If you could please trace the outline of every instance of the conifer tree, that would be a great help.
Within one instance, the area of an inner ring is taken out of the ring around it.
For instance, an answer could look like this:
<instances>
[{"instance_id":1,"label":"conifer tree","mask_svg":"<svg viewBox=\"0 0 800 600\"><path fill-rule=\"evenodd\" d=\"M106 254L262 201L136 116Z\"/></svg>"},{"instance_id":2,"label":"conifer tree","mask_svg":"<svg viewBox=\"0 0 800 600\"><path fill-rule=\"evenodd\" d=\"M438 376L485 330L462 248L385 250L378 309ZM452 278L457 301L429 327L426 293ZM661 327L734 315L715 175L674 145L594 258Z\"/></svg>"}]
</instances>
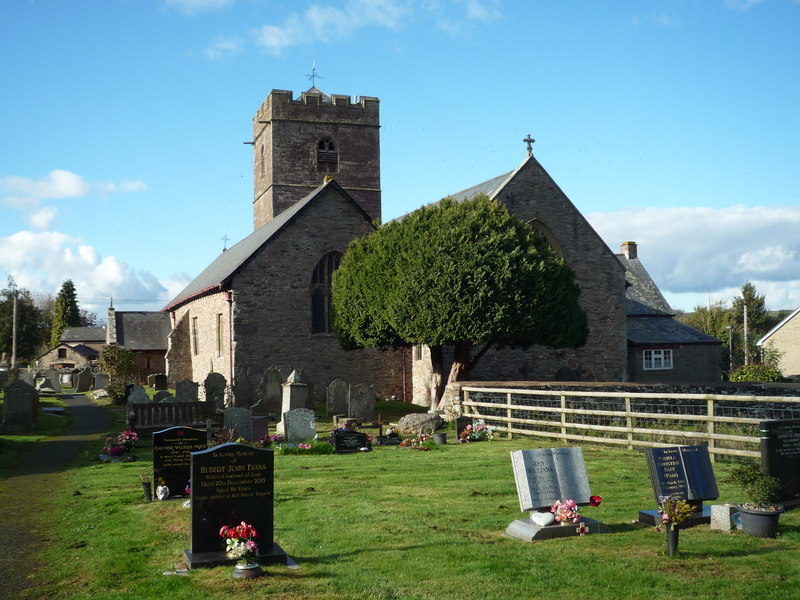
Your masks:
<instances>
[{"instance_id":1,"label":"conifer tree","mask_svg":"<svg viewBox=\"0 0 800 600\"><path fill-rule=\"evenodd\" d=\"M50 347L56 347L60 342L60 338L66 328L73 327L77 327L81 325L81 318L77 300L75 287L71 280L66 280L63 284L56 298L53 310L53 315L50 342Z\"/></svg>"}]
</instances>

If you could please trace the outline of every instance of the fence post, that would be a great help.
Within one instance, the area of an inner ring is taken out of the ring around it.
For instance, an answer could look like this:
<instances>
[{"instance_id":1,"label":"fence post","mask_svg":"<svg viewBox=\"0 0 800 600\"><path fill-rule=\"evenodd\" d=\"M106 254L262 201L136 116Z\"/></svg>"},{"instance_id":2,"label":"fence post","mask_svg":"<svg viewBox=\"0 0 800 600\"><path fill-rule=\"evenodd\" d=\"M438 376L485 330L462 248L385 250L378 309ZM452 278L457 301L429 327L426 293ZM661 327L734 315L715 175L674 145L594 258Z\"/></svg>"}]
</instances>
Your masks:
<instances>
[{"instance_id":1,"label":"fence post","mask_svg":"<svg viewBox=\"0 0 800 600\"><path fill-rule=\"evenodd\" d=\"M626 425L628 429L627 436L628 443L627 446L628 451L633 450L633 443L632 445L633 437L632 429L633 427L633 422L631 414L631 401L630 397L625 397Z\"/></svg>"},{"instance_id":2,"label":"fence post","mask_svg":"<svg viewBox=\"0 0 800 600\"><path fill-rule=\"evenodd\" d=\"M714 399L707 399L707 412L708 419L707 423L708 439L708 447L711 463L715 462L716 457L715 448L715 430L714 411Z\"/></svg>"},{"instance_id":3,"label":"fence post","mask_svg":"<svg viewBox=\"0 0 800 600\"><path fill-rule=\"evenodd\" d=\"M507 423L507 439L512 440L511 424L512 412L511 408L512 402L512 393L508 391L507 396L506 406L507 405L506 411Z\"/></svg>"},{"instance_id":4,"label":"fence post","mask_svg":"<svg viewBox=\"0 0 800 600\"><path fill-rule=\"evenodd\" d=\"M561 414L560 412L561 429L562 443L566 441L566 412L565 414L566 406L566 398L565 394L560 396L561 402Z\"/></svg>"}]
</instances>

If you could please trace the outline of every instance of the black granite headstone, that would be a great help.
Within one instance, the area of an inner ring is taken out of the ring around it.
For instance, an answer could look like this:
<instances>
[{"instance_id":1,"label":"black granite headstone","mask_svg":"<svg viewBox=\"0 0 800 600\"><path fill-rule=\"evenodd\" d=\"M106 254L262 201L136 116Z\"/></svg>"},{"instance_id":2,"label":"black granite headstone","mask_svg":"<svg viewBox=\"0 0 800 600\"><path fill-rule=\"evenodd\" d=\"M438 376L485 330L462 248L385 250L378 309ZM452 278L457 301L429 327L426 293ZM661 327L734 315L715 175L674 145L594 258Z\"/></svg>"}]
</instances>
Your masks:
<instances>
[{"instance_id":1,"label":"black granite headstone","mask_svg":"<svg viewBox=\"0 0 800 600\"><path fill-rule=\"evenodd\" d=\"M185 489L190 479L191 453L207 449L207 433L203 430L186 427L173 427L153 433L153 478L154 486L168 486L170 497L186 496Z\"/></svg>"},{"instance_id":2,"label":"black granite headstone","mask_svg":"<svg viewBox=\"0 0 800 600\"><path fill-rule=\"evenodd\" d=\"M334 437L334 446L337 453L349 453L358 452L363 448L369 448L370 446L367 436L364 432L356 431L339 431Z\"/></svg>"},{"instance_id":3,"label":"black granite headstone","mask_svg":"<svg viewBox=\"0 0 800 600\"><path fill-rule=\"evenodd\" d=\"M656 504L661 496L668 496L688 501L693 507L694 513L687 525L692 525L710 522L710 508L702 506L703 501L716 499L719 495L707 446L678 446L680 447L646 448L648 466ZM645 510L639 512L639 521L651 525L655 525L661 522L657 510Z\"/></svg>"},{"instance_id":4,"label":"black granite headstone","mask_svg":"<svg viewBox=\"0 0 800 600\"><path fill-rule=\"evenodd\" d=\"M270 449L263 449L235 443L226 443L207 450L191 453L191 549L184 552L189 568L232 563L236 561L226 557L224 540L219 537L219 530L224 525L235 526L244 520L258 531L259 559L260 564L288 563L286 553L273 541L273 518L274 452Z\"/></svg>"},{"instance_id":5,"label":"black granite headstone","mask_svg":"<svg viewBox=\"0 0 800 600\"><path fill-rule=\"evenodd\" d=\"M785 504L800 503L800 419L787 419L783 420L768 420L760 422L761 438L761 462L764 473L778 478L781 482L780 501Z\"/></svg>"},{"instance_id":6,"label":"black granite headstone","mask_svg":"<svg viewBox=\"0 0 800 600\"><path fill-rule=\"evenodd\" d=\"M457 439L460 439L461 433L469 426L473 424L473 419L470 417L456 417L456 435Z\"/></svg>"}]
</instances>

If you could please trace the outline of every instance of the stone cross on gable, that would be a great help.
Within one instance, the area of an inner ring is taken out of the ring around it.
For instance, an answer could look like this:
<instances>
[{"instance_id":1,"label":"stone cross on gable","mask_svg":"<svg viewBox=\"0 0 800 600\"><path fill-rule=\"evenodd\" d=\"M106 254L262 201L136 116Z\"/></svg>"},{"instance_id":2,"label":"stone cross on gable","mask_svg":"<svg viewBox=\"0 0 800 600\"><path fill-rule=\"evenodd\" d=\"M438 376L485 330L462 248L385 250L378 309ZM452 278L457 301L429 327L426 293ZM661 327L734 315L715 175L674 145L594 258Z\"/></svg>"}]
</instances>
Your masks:
<instances>
[{"instance_id":1,"label":"stone cross on gable","mask_svg":"<svg viewBox=\"0 0 800 600\"><path fill-rule=\"evenodd\" d=\"M527 156L532 156L532 145L535 141L535 139L529 134L528 133L527 137L521 140L527 144Z\"/></svg>"}]
</instances>

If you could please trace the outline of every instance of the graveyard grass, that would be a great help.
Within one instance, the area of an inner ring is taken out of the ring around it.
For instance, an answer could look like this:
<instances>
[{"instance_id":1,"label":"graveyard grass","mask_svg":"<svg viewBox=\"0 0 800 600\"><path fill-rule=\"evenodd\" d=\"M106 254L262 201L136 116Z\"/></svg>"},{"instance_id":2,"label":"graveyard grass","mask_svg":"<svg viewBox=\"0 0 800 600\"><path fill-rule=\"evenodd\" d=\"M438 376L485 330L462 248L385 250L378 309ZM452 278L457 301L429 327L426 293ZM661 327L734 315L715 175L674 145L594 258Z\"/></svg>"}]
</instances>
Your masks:
<instances>
[{"instance_id":1,"label":"graveyard grass","mask_svg":"<svg viewBox=\"0 0 800 600\"><path fill-rule=\"evenodd\" d=\"M8 470L18 462L20 456L29 449L35 442L59 433L67 428L73 419L67 414L63 416L48 414L41 410L47 407L65 407L65 403L56 396L40 396L40 409L37 419L37 428L28 435L0 435L0 477L5 476ZM0 385L0 416L3 412L4 393Z\"/></svg>"},{"instance_id":2,"label":"graveyard grass","mask_svg":"<svg viewBox=\"0 0 800 600\"><path fill-rule=\"evenodd\" d=\"M520 517L509 451L552 446L552 442L524 438L445 446L435 453L380 446L372 452L347 455L275 455L275 540L300 567L294 570L281 565L265 567L268 576L254 580L232 580L230 566L195 570L184 576L162 574L173 570L189 545L189 512L180 501L144 502L139 474L152 475L152 449L148 439L135 450L136 463L95 464L91 459L101 442L66 472L52 494L52 510L43 526L49 541L40 558L35 588L23 593L22 598L63 598L134 599L160 597L175 599L228 598L400 600L507 600L512 598L579 599L710 599L751 598L785 600L795 597L800 585L800 510L782 515L779 539L764 539L710 531L706 525L682 531L678 558L667 559L665 534L631 525L639 510L655 508L644 454L600 446L582 446L592 492L604 498L600 507L583 509L583 515L604 521L615 533L528 543L502 535L509 522ZM731 465L715 464L721 501L739 501L738 490L726 481ZM328 433L330 422L321 422L317 431Z\"/></svg>"}]
</instances>

